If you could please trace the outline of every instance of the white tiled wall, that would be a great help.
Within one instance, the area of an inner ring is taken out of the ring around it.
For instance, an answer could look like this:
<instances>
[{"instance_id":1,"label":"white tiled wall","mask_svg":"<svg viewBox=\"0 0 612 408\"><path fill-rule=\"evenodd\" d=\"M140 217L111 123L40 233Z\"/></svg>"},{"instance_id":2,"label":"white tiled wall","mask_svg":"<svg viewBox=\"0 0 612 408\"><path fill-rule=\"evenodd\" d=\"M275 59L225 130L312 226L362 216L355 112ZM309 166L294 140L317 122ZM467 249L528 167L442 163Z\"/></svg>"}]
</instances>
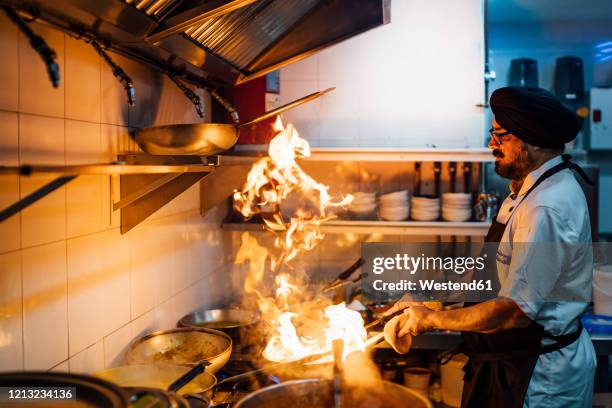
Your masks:
<instances>
[{"instance_id":1,"label":"white tiled wall","mask_svg":"<svg viewBox=\"0 0 612 408\"><path fill-rule=\"evenodd\" d=\"M303 105L284 114L286 120L295 124L301 133L313 146L332 147L482 147L484 132L483 110L475 105L483 103L484 92L483 0L441 0L435 1L401 0L392 2L391 23L359 35L281 70L281 102L285 103L319 89L335 86L336 90L316 101Z\"/></svg>"},{"instance_id":2,"label":"white tiled wall","mask_svg":"<svg viewBox=\"0 0 612 408\"><path fill-rule=\"evenodd\" d=\"M120 235L118 213L112 211L112 200L118 200L118 179L107 176L81 176L14 216L0 223L0 371L30 369L91 372L119 363L126 346L132 339L150 331L174 327L178 318L198 307L222 303L230 292L225 272L225 237L219 227L224 211L216 208L202 219L199 213L199 185L192 187L127 234ZM107 66L89 45L40 24L32 24L33 30L44 38L55 51L62 75L61 87L55 89L51 86L41 60L4 14L0 12L0 53L4 61L0 65L0 165L101 163L115 160L117 153L134 151L136 147L127 134L131 127L200 121L191 105L174 84L143 66L116 55L111 56L135 81L137 107L128 109L125 92ZM0 176L0 208L4 208L53 179L53 175L32 177ZM198 90L207 103L209 96Z\"/></svg>"}]
</instances>

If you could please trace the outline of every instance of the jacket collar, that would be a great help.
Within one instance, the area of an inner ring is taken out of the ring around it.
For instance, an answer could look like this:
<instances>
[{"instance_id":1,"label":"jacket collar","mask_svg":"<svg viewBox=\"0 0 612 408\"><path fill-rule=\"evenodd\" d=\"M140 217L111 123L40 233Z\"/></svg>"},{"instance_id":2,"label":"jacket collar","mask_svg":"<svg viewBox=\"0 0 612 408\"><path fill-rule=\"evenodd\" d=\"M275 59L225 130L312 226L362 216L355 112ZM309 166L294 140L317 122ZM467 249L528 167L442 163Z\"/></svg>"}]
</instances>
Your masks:
<instances>
[{"instance_id":1,"label":"jacket collar","mask_svg":"<svg viewBox=\"0 0 612 408\"><path fill-rule=\"evenodd\" d=\"M540 176L548 170L555 166L563 162L561 155L559 155L552 158L545 162L539 167L528 174L525 178L517 196L522 196L533 186Z\"/></svg>"}]
</instances>

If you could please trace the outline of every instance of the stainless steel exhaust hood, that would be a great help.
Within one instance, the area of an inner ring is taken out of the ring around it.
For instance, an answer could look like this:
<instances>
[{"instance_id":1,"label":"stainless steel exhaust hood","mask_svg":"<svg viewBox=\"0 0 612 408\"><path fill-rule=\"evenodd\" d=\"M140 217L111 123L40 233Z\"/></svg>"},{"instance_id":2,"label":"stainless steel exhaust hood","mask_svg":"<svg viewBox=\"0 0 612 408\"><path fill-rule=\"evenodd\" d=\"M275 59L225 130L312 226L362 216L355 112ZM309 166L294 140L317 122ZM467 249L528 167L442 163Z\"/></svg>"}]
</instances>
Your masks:
<instances>
[{"instance_id":1,"label":"stainless steel exhaust hood","mask_svg":"<svg viewBox=\"0 0 612 408\"><path fill-rule=\"evenodd\" d=\"M51 2L42 0L22 1L0 0L33 14L41 19L56 23L63 22L65 27L79 30L109 41L116 50L131 55L173 66L184 66L188 74L222 84L237 84L262 75L310 55L333 44L389 22L390 0L56 0Z\"/></svg>"}]
</instances>

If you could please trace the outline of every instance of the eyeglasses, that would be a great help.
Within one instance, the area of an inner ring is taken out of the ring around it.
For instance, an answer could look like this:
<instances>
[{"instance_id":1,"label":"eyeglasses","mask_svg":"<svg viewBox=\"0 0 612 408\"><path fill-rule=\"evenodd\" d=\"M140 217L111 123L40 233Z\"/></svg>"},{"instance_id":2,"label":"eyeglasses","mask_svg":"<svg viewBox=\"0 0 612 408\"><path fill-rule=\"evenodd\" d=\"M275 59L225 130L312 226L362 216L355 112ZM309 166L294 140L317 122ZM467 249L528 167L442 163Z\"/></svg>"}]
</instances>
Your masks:
<instances>
[{"instance_id":1,"label":"eyeglasses","mask_svg":"<svg viewBox=\"0 0 612 408\"><path fill-rule=\"evenodd\" d=\"M505 136L510 134L512 133L507 131L505 132L495 132L495 128L491 128L488 132L490 136L495 142L497 145L501 145L504 141L500 137Z\"/></svg>"}]
</instances>

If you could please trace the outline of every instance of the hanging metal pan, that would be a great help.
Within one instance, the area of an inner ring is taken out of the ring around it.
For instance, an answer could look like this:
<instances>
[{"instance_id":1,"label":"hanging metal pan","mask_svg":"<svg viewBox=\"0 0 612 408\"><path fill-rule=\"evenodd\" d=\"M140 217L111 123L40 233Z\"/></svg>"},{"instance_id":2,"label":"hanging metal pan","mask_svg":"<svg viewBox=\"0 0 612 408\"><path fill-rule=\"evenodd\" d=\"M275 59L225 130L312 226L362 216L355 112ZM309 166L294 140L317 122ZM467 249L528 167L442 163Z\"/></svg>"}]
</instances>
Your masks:
<instances>
[{"instance_id":1,"label":"hanging metal pan","mask_svg":"<svg viewBox=\"0 0 612 408\"><path fill-rule=\"evenodd\" d=\"M221 124L209 123L173 125L145 128L134 131L133 136L140 148L147 153L154 155L211 155L220 153L229 149L237 142L241 127L257 123L275 116L292 108L318 98L336 88L330 88L325 90L313 93L268 112L245 122L240 122L237 113L229 103L212 90L211 95L221 103L230 113L235 123L231 124Z\"/></svg>"}]
</instances>

